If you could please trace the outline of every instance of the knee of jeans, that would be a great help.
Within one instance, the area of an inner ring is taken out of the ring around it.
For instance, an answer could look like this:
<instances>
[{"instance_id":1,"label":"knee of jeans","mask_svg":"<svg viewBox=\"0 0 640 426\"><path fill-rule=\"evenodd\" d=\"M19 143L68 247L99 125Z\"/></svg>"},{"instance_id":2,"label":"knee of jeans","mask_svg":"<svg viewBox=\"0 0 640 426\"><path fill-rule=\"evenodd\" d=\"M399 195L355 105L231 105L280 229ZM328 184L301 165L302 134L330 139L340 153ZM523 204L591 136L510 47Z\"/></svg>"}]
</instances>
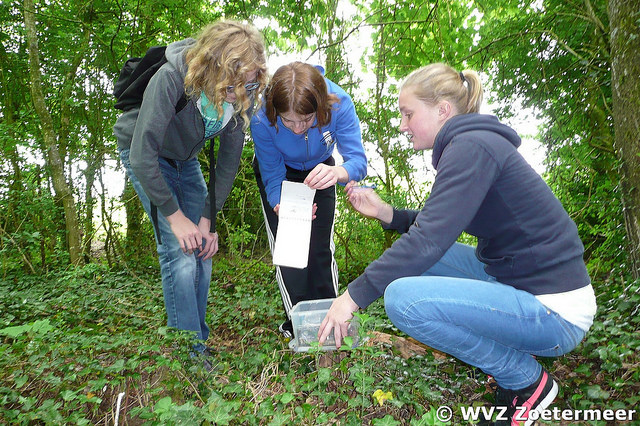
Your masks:
<instances>
[{"instance_id":1,"label":"knee of jeans","mask_svg":"<svg viewBox=\"0 0 640 426\"><path fill-rule=\"evenodd\" d=\"M384 302L385 310L390 320L395 324L401 317L406 308L405 303L406 299L402 297L404 293L402 279L398 279L389 284L385 290L384 295Z\"/></svg>"},{"instance_id":2,"label":"knee of jeans","mask_svg":"<svg viewBox=\"0 0 640 426\"><path fill-rule=\"evenodd\" d=\"M170 248L166 247L158 253L161 265L165 265L170 268L175 273L179 273L183 272L191 274L195 270L197 261L195 254L184 253L181 248Z\"/></svg>"}]
</instances>

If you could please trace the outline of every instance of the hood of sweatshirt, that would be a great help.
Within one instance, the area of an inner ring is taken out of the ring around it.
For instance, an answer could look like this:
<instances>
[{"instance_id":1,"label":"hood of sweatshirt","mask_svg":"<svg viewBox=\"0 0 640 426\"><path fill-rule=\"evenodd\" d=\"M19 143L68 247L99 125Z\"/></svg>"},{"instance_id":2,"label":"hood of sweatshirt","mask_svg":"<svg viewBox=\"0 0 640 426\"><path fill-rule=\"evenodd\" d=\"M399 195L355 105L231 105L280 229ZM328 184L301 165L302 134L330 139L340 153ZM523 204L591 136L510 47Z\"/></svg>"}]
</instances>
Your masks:
<instances>
[{"instance_id":1,"label":"hood of sweatshirt","mask_svg":"<svg viewBox=\"0 0 640 426\"><path fill-rule=\"evenodd\" d=\"M455 116L448 120L437 134L433 149L432 158L432 165L436 169L441 156L447 145L457 136L463 133L480 131L483 132L492 132L506 139L517 148L521 145L521 139L515 130L501 123L495 116L472 113L470 114L463 114Z\"/></svg>"},{"instance_id":2,"label":"hood of sweatshirt","mask_svg":"<svg viewBox=\"0 0 640 426\"><path fill-rule=\"evenodd\" d=\"M172 43L167 46L165 53L167 60L174 68L180 72L183 78L186 76L187 68L185 61L185 57L186 51L194 45L196 41L192 38L188 38L183 40L177 41Z\"/></svg>"}]
</instances>

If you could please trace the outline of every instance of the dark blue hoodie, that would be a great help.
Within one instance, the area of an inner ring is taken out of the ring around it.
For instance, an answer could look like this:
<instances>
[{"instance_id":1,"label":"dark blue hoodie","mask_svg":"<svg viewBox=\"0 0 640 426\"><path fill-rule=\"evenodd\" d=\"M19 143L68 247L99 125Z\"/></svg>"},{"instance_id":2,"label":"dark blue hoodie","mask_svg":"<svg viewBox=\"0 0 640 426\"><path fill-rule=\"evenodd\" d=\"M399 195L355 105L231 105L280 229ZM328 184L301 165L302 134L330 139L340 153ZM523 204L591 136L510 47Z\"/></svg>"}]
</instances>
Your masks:
<instances>
[{"instance_id":1,"label":"dark blue hoodie","mask_svg":"<svg viewBox=\"0 0 640 426\"><path fill-rule=\"evenodd\" d=\"M386 287L396 279L408 276L419 276L435 264L464 231L478 238L477 258L486 265L486 272L501 282L537 295L557 293L577 289L591 283L582 258L584 250L575 225L548 186L516 150L522 141L513 129L500 123L493 115L465 114L452 117L438 133L434 144L432 162L437 174L431 193L422 210L394 210L393 222L385 227L403 234L382 256L368 266L363 274L349 285L350 296L363 309L383 294Z\"/></svg>"}]
</instances>

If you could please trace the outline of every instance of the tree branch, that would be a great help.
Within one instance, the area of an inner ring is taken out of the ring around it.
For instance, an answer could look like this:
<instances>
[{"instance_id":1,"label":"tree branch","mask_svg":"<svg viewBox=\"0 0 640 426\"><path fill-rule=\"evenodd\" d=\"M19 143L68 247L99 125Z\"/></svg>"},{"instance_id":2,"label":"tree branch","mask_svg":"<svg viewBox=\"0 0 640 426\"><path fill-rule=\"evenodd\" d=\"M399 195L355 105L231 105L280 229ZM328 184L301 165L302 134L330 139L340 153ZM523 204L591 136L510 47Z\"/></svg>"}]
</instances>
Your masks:
<instances>
[{"instance_id":1,"label":"tree branch","mask_svg":"<svg viewBox=\"0 0 640 426\"><path fill-rule=\"evenodd\" d=\"M368 16L363 19L349 31L341 39L327 44L316 47L305 60L309 60L314 54L320 50L326 49L343 43L355 32L359 30L362 27L370 27L394 25L426 23L430 21L431 14L426 18L422 20L402 20L382 22L372 23L366 23L366 21L380 13L382 9L378 9Z\"/></svg>"}]
</instances>

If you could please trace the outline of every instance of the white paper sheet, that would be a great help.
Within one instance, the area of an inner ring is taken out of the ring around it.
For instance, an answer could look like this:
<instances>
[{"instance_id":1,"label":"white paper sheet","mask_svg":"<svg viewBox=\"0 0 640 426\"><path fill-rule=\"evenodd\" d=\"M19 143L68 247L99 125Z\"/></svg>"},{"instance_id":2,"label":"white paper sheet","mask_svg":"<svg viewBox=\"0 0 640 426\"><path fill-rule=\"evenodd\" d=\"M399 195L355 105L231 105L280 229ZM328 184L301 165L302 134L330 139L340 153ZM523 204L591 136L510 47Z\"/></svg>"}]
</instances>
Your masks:
<instances>
[{"instance_id":1,"label":"white paper sheet","mask_svg":"<svg viewBox=\"0 0 640 426\"><path fill-rule=\"evenodd\" d=\"M315 190L302 183L283 181L282 186L279 213L279 220L273 256L273 264L301 269L307 267L309 250L314 196Z\"/></svg>"}]
</instances>

